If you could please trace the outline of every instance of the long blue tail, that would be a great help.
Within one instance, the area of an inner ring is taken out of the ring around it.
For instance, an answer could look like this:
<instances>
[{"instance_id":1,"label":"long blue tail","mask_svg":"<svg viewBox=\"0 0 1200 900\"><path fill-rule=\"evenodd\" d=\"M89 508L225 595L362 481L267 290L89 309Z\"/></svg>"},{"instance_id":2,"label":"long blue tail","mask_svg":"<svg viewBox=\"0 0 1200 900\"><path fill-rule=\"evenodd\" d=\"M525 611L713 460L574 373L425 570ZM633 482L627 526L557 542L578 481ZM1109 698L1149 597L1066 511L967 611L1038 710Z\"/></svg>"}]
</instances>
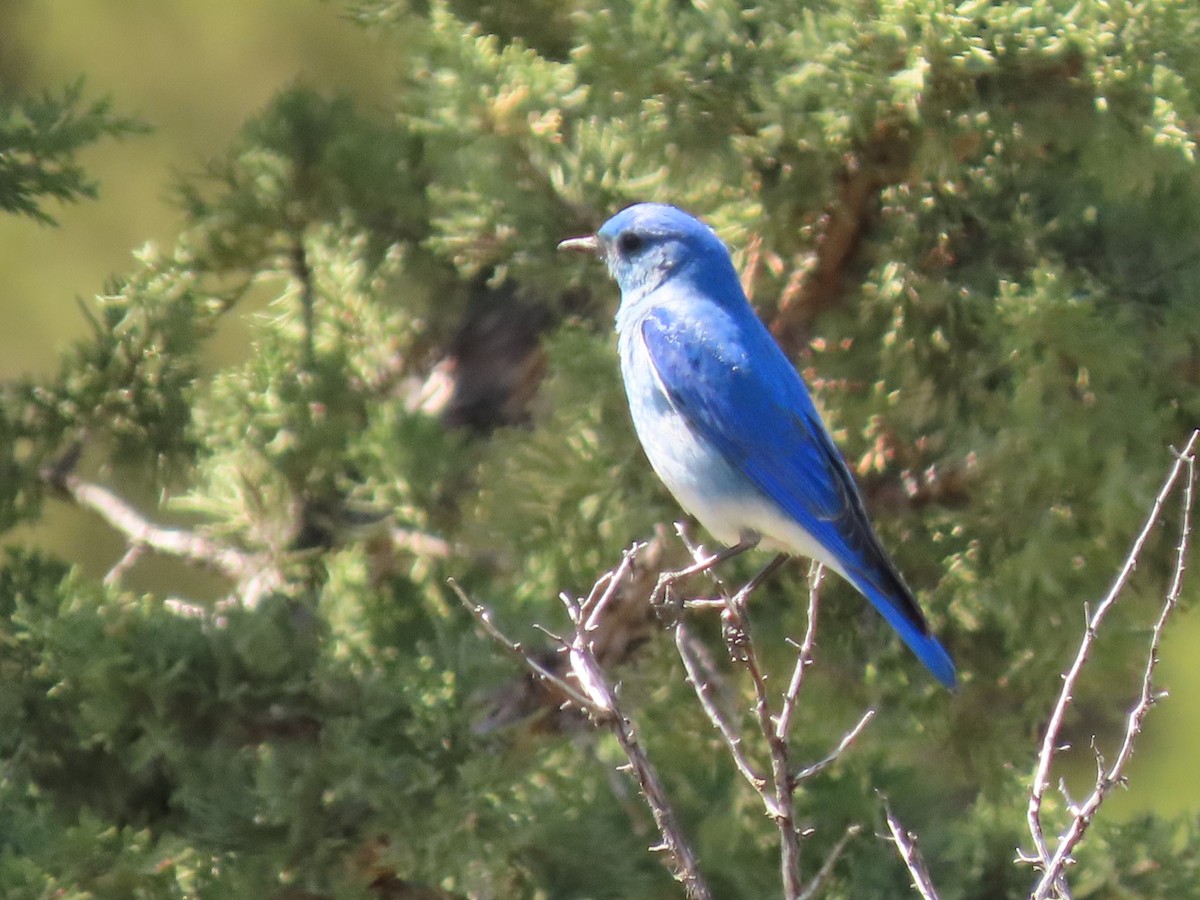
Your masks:
<instances>
[{"instance_id":1,"label":"long blue tail","mask_svg":"<svg viewBox=\"0 0 1200 900\"><path fill-rule=\"evenodd\" d=\"M923 622L915 623L905 614L905 610L897 601L869 583L855 582L856 586L899 634L905 643L938 681L952 691L956 685L956 672L954 664L946 651L928 631Z\"/></svg>"}]
</instances>

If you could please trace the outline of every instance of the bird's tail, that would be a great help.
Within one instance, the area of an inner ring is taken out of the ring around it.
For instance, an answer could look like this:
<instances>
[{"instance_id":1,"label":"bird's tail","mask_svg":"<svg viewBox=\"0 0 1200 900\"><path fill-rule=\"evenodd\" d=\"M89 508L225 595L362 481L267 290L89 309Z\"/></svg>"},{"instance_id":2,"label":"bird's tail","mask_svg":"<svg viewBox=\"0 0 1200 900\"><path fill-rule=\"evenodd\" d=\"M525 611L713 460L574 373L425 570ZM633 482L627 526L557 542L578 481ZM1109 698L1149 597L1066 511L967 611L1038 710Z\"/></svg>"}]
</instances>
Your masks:
<instances>
[{"instance_id":1,"label":"bird's tail","mask_svg":"<svg viewBox=\"0 0 1200 900\"><path fill-rule=\"evenodd\" d=\"M879 587L864 580L855 580L855 585L898 633L905 643L938 681L952 691L956 685L956 672L954 664L946 651L931 633L923 620L913 621L906 609L891 596L883 591ZM915 601L910 600L912 608L916 608Z\"/></svg>"}]
</instances>

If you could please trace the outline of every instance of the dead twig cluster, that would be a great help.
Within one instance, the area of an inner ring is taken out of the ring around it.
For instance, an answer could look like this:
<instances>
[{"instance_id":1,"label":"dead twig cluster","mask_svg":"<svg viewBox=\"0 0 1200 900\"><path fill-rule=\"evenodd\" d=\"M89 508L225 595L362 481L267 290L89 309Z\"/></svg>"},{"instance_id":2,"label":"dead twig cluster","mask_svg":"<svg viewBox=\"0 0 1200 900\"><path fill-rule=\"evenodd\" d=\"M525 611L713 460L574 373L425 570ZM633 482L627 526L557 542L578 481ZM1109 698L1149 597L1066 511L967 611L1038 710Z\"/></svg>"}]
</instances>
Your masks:
<instances>
[{"instance_id":1,"label":"dead twig cluster","mask_svg":"<svg viewBox=\"0 0 1200 900\"><path fill-rule=\"evenodd\" d=\"M1123 564L1107 594L1094 609L1085 610L1085 630L1074 659L1065 675L1041 742L1034 769L1026 817L1035 850L1018 854L1017 862L1038 868L1039 877L1030 894L1031 900L1069 900L1071 894L1067 876L1075 852L1100 807L1115 786L1125 784L1124 772L1150 708L1166 694L1156 689L1153 678L1159 661L1158 653L1165 625L1177 606L1182 589L1191 532L1197 449L1200 444L1200 431L1195 431L1177 456ZM1080 675L1094 648L1101 625L1126 588L1155 529L1161 525L1168 500L1177 493L1180 499L1181 515L1171 577L1150 638L1138 696L1128 714L1119 746L1111 763L1096 749L1096 778L1091 792L1080 802L1073 801L1062 783L1059 787L1067 807L1067 824L1055 841L1048 837L1042 808L1051 784L1051 769L1057 753L1067 747L1061 743L1061 727L1073 701ZM917 891L927 900L936 900L937 894L916 848L916 836L904 829L889 809L887 815L890 835Z\"/></svg>"},{"instance_id":2,"label":"dead twig cluster","mask_svg":"<svg viewBox=\"0 0 1200 900\"><path fill-rule=\"evenodd\" d=\"M779 829L784 897L794 900L814 897L831 876L836 863L860 827L848 828L810 879L803 881L800 862L801 842L809 832L797 824L794 797L798 784L828 768L846 751L875 715L869 709L824 758L801 767L793 762L790 735L806 673L813 661L822 570L815 565L810 577L807 627L782 697L772 698L767 676L751 637L748 604L751 593L782 560L778 559L748 583L732 591L713 576L720 597L681 600L676 597L676 586L689 577L712 572L714 565L751 546L742 544L710 556L679 532L693 559L692 564L660 576L648 600L665 618L698 701L724 743L737 770L760 797L765 811ZM712 896L700 871L697 856L681 828L658 775L638 738L637 726L623 707L598 657L604 650L605 617L627 592L637 556L646 545L636 545L626 552L620 565L600 577L586 598L579 601L564 593L560 597L572 626L570 633L558 636L542 628L555 642L564 665L547 661L544 653L508 638L495 624L490 610L470 600L456 583L450 586L488 635L503 646L569 705L585 713L596 725L614 733L657 826L661 841L654 849L664 853L669 868L693 899ZM751 687L755 739L762 738L767 764L761 771L746 748L748 741L718 701L722 680L704 645L694 636L685 619L688 610L720 610L726 647L735 664L747 673Z\"/></svg>"},{"instance_id":3,"label":"dead twig cluster","mask_svg":"<svg viewBox=\"0 0 1200 900\"><path fill-rule=\"evenodd\" d=\"M1152 705L1164 695L1155 689L1153 681L1163 629L1178 602L1184 578L1190 534L1197 445L1200 435L1197 430L1178 454L1122 567L1106 596L1087 616L1085 632L1073 662L1064 677L1063 684L1047 725L1037 760L1026 816L1035 849L1033 854L1023 854L1019 859L1042 870L1032 894L1034 900L1070 897L1066 871L1072 860L1072 855L1105 798L1116 785L1124 783L1124 769L1131 756L1135 740ZM1082 670L1091 653L1100 626L1128 584L1153 530L1160 525L1167 500L1178 490L1181 498L1181 521L1172 577L1151 636L1138 699L1128 714L1121 743L1114 759L1109 763L1096 751L1097 776L1092 791L1082 802L1074 803L1061 787L1069 812L1069 824L1051 850L1042 819L1042 803L1050 784L1050 769L1060 745L1060 730Z\"/></svg>"}]
</instances>

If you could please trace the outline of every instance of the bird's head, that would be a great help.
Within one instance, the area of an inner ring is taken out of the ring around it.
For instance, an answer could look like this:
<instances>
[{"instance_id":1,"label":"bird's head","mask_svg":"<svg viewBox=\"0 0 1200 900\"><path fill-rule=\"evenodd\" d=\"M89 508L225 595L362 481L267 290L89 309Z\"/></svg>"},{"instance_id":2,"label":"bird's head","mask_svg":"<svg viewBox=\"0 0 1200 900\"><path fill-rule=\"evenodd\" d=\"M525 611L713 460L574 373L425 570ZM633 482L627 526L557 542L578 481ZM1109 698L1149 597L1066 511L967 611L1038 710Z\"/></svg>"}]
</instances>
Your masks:
<instances>
[{"instance_id":1,"label":"bird's head","mask_svg":"<svg viewBox=\"0 0 1200 900\"><path fill-rule=\"evenodd\" d=\"M723 276L734 273L728 250L712 229L701 221L673 206L655 203L639 203L623 210L608 220L595 235L569 239L560 243L558 248L594 252L602 258L621 289L624 301L635 301L682 272L695 271L703 277L719 273Z\"/></svg>"}]
</instances>

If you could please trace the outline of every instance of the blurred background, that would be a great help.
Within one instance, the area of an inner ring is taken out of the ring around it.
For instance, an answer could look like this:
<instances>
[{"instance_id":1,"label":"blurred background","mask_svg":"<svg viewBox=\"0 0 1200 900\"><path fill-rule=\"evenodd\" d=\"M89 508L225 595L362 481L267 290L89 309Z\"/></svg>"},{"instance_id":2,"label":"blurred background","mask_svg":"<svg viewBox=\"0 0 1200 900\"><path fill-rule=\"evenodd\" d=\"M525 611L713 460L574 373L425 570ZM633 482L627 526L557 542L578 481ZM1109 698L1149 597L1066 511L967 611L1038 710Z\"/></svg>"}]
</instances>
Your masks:
<instances>
[{"instance_id":1,"label":"blurred background","mask_svg":"<svg viewBox=\"0 0 1200 900\"><path fill-rule=\"evenodd\" d=\"M384 104L390 85L389 46L344 17L342 4L322 2L209 3L197 0L163 4L148 0L85 0L77 2L0 1L0 90L25 97L53 91L83 77L85 105L107 97L117 114L141 120L150 130L121 140L100 140L78 154L87 175L98 184L98 199L48 207L57 224L51 227L24 216L0 216L0 379L53 372L60 348L89 329L78 303L102 292L107 279L131 268L132 255L149 242L170 244L184 219L172 196L179 179L197 175L229 146L246 121L286 87L299 85L351 95L369 108ZM103 575L122 551L122 543L110 530L65 504L53 504L40 526L16 530L10 538L46 546L82 563L89 575ZM231 316L218 337L205 345L215 364L245 355L247 334ZM168 581L180 571L170 561L152 560L134 583L145 590ZM239 318L242 323L257 308L252 298Z\"/></svg>"},{"instance_id":2,"label":"blurred background","mask_svg":"<svg viewBox=\"0 0 1200 900\"><path fill-rule=\"evenodd\" d=\"M368 107L390 108L394 46L383 45L345 18L342 5L311 0L263 0L250 4L204 0L46 0L0 1L0 90L27 95L56 89L80 76L86 77L85 100L111 96L116 112L141 119L153 130L118 141L106 140L82 152L81 163L99 185L98 200L48 208L57 228L14 216L0 217L0 378L53 371L58 350L87 329L77 301L102 291L106 278L130 267L131 254L148 241L169 241L181 219L170 198L176 175L195 173L228 145L244 121L284 87L299 83L325 91L347 91ZM1200 736L1200 622L1194 615L1174 623L1163 649L1160 681L1172 695L1153 712L1129 773L1132 790L1114 797L1103 815L1130 815L1150 808L1161 813L1200 812L1200 785L1191 753ZM94 520L58 505L37 530L12 533L5 540L45 544L80 562L91 575L103 574L120 551L120 543ZM244 338L234 328L212 350L227 357L244 352Z\"/></svg>"}]
</instances>

